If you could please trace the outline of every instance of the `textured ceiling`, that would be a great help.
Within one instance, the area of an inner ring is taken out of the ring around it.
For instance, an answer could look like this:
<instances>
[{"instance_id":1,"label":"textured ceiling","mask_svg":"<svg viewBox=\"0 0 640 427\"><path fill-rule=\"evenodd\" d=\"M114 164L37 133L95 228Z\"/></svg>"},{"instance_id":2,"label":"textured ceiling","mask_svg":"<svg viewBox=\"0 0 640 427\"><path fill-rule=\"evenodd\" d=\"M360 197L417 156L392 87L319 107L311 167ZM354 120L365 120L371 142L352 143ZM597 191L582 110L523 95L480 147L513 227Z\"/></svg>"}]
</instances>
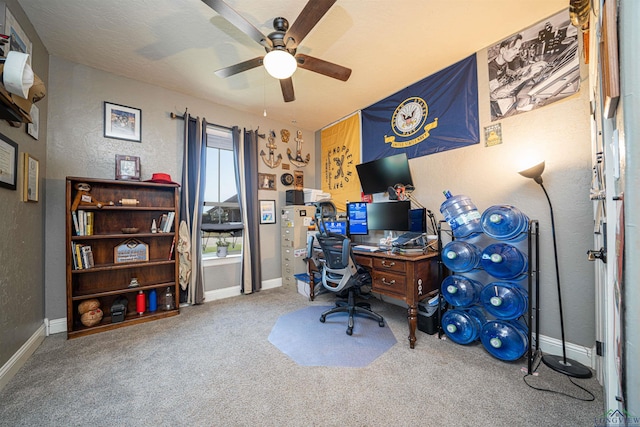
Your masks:
<instances>
[{"instance_id":1,"label":"textured ceiling","mask_svg":"<svg viewBox=\"0 0 640 427\"><path fill-rule=\"evenodd\" d=\"M293 77L296 100L287 104L283 101L279 83L260 67L223 79L213 74L215 70L263 55L264 49L199 0L18 0L50 54L78 63L159 86L257 115L266 108L269 118L284 122L295 121L300 128L316 130L377 101L449 65L567 7L570 0L338 0L298 47L298 51L353 69L350 79L344 82L299 68ZM266 35L271 32L273 17L283 16L293 23L307 0L227 0L228 4Z\"/></svg>"}]
</instances>

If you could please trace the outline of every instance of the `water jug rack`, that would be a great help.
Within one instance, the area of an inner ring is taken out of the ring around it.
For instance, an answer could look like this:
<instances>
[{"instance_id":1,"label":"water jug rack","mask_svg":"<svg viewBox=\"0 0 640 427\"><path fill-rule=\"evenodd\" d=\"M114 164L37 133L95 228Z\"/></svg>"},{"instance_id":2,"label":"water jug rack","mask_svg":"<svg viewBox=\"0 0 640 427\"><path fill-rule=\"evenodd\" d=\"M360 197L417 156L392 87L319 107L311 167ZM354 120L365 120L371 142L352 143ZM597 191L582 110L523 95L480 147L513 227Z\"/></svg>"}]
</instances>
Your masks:
<instances>
[{"instance_id":1,"label":"water jug rack","mask_svg":"<svg viewBox=\"0 0 640 427\"><path fill-rule=\"evenodd\" d=\"M529 220L527 235L527 254L528 260L527 283L527 287L529 299L525 322L527 325L529 345L526 353L527 363L527 373L532 375L535 359L540 355L539 342L539 278L539 224L537 220ZM437 244L438 252L438 279L441 284L445 277L452 274L442 262L443 236L447 234L453 241L454 237L452 231L446 221L440 220L437 225L437 232L438 240ZM438 315L437 332L438 339L443 337L442 321L442 311L438 304L437 317ZM438 297L443 298L440 294L440 286L438 286Z\"/></svg>"}]
</instances>

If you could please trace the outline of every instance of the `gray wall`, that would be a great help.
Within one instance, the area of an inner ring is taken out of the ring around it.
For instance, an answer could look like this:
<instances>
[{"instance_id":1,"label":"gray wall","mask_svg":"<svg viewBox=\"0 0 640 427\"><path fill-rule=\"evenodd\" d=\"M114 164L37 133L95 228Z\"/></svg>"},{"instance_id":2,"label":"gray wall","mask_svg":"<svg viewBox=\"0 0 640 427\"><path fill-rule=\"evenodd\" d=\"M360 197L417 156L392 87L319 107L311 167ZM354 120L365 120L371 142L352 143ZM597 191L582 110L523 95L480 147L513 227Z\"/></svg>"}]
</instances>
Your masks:
<instances>
[{"instance_id":1,"label":"gray wall","mask_svg":"<svg viewBox=\"0 0 640 427\"><path fill-rule=\"evenodd\" d=\"M591 178L591 143L589 113L588 68L584 65L581 70L583 79L580 93L566 99L538 109L501 120L503 144L485 148L484 127L491 124L488 98L487 55L486 50L478 53L478 72L481 144L409 160L416 188L414 195L419 201L443 219L438 209L444 200L442 190L450 190L452 194L465 194L473 200L480 212L495 204L512 204L540 223L541 284L540 333L546 336L560 338L558 306L548 203L540 186L516 173L537 158L546 162L543 180L553 205L558 239L559 263L562 287L566 338L568 342L591 348L595 343L595 298L594 265L586 260L586 251L593 246L593 227L592 204L589 198Z\"/></svg>"},{"instance_id":2,"label":"gray wall","mask_svg":"<svg viewBox=\"0 0 640 427\"><path fill-rule=\"evenodd\" d=\"M17 175L17 190L13 191L5 188L0 188L0 286L0 367L4 365L35 331L42 325L45 303L43 288L44 278L44 233L43 229L46 195L45 177L47 170L47 115L49 95L37 103L40 112L39 139L35 140L26 133L26 124L16 127L10 126L7 121L0 121L0 132L18 144L19 160ZM48 89L48 54L33 28L16 1L10 0L5 3L33 44L32 67ZM39 160L40 174L40 201L36 203L22 203L23 153L27 152Z\"/></svg>"},{"instance_id":3,"label":"gray wall","mask_svg":"<svg viewBox=\"0 0 640 427\"><path fill-rule=\"evenodd\" d=\"M261 116L254 116L222 106L73 63L58 57L51 57L50 78L51 86L48 154L50 167L47 176L48 193L46 227L46 292L47 296L46 315L51 320L66 317L64 231L64 181L66 176L91 177L113 179L115 174L115 154L141 156L142 179L149 179L154 172L166 172L179 181L182 159L181 143L183 122L168 118L171 111L181 115L187 107L192 115L206 118L209 122L227 126L237 125L241 128L259 129L262 134L273 128L278 134L281 128L288 128L293 136L298 129L291 124L278 123ZM142 143L103 138L103 105L105 101L142 109ZM275 225L261 225L261 245L263 261L263 281L280 277L279 222ZM225 265L223 274L217 276L215 266L207 268L205 280L211 290L240 283L228 283L230 278L239 277ZM259 198L277 200L277 207L284 205L285 196L283 187L278 184L278 191L259 191ZM313 149L313 133L303 129L303 153ZM281 174L281 168L271 169L260 161L259 172ZM304 171L306 179L315 180L315 165L309 165ZM287 145L278 142L278 150L286 158ZM295 150L295 143L292 139L288 146ZM266 140L260 140L261 149L265 147Z\"/></svg>"}]
</instances>

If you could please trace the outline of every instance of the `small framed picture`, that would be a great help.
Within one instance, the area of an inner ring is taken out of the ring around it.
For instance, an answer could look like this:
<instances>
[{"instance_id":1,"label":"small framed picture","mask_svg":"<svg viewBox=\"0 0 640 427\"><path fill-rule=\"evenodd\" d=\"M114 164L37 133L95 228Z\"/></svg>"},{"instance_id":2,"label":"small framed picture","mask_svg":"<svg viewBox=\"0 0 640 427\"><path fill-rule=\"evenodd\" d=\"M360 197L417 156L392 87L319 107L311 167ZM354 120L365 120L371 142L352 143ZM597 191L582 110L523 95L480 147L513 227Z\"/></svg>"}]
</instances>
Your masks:
<instances>
[{"instance_id":1,"label":"small framed picture","mask_svg":"<svg viewBox=\"0 0 640 427\"><path fill-rule=\"evenodd\" d=\"M141 110L108 102L104 102L104 137L111 138L120 139L138 142L141 142Z\"/></svg>"},{"instance_id":2,"label":"small framed picture","mask_svg":"<svg viewBox=\"0 0 640 427\"><path fill-rule=\"evenodd\" d=\"M274 174L258 173L258 188L264 190L276 190L276 175Z\"/></svg>"},{"instance_id":3,"label":"small framed picture","mask_svg":"<svg viewBox=\"0 0 640 427\"><path fill-rule=\"evenodd\" d=\"M276 224L276 214L275 209L276 207L275 200L259 200L260 212L260 224Z\"/></svg>"},{"instance_id":4,"label":"small framed picture","mask_svg":"<svg viewBox=\"0 0 640 427\"><path fill-rule=\"evenodd\" d=\"M16 190L17 184L18 152L18 144L4 135L0 134L0 187L4 187L12 190Z\"/></svg>"},{"instance_id":5,"label":"small framed picture","mask_svg":"<svg viewBox=\"0 0 640 427\"><path fill-rule=\"evenodd\" d=\"M136 156L116 155L116 169L115 176L116 180L123 180L140 181L140 158Z\"/></svg>"},{"instance_id":6,"label":"small framed picture","mask_svg":"<svg viewBox=\"0 0 640 427\"><path fill-rule=\"evenodd\" d=\"M24 162L23 201L28 202L38 202L39 198L39 161L35 158L27 153L24 153Z\"/></svg>"},{"instance_id":7,"label":"small framed picture","mask_svg":"<svg viewBox=\"0 0 640 427\"><path fill-rule=\"evenodd\" d=\"M30 114L32 122L27 124L26 129L27 133L32 137L37 140L39 139L39 110L37 106L33 104L30 110Z\"/></svg>"}]
</instances>

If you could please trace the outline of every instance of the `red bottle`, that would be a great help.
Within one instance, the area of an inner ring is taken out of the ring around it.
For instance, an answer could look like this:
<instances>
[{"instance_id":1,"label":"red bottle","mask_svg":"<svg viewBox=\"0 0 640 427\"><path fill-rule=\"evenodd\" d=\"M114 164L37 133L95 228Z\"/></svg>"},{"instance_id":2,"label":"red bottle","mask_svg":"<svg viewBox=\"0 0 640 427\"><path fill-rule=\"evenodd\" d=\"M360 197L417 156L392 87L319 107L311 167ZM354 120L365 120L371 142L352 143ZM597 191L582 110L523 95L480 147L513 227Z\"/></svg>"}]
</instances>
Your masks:
<instances>
[{"instance_id":1,"label":"red bottle","mask_svg":"<svg viewBox=\"0 0 640 427\"><path fill-rule=\"evenodd\" d=\"M144 292L140 290L137 295L136 304L137 313L140 315L144 314L145 310L146 300Z\"/></svg>"}]
</instances>

